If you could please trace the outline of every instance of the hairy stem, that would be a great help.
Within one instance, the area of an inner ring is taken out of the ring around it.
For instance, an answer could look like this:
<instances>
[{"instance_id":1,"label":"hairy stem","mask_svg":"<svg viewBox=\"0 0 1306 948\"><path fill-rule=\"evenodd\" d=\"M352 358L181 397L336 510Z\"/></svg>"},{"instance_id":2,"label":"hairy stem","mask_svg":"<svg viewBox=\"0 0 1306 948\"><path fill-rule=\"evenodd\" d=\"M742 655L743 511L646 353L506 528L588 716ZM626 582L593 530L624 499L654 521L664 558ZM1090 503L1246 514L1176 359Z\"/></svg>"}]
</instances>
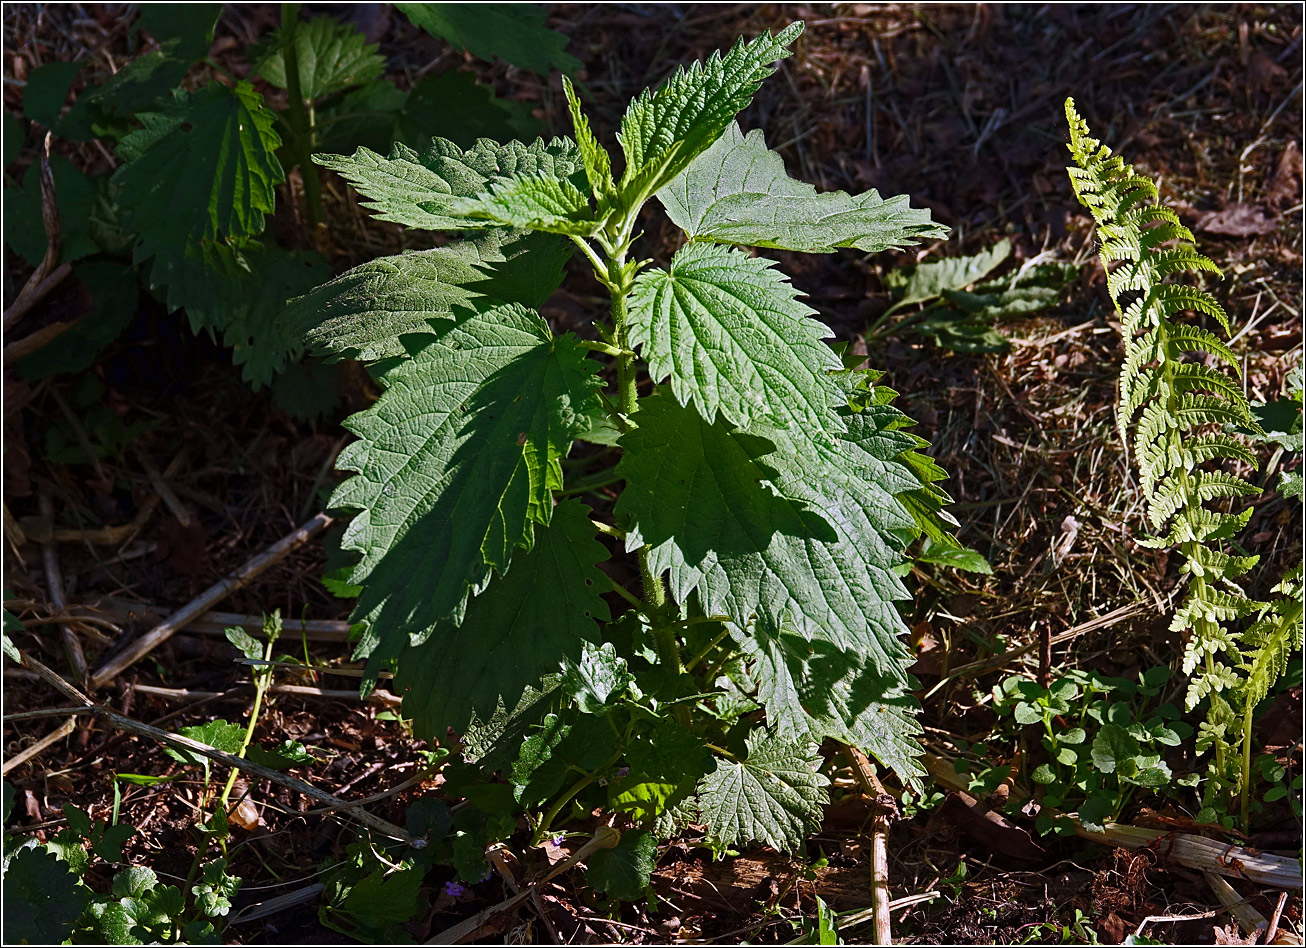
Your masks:
<instances>
[{"instance_id":1,"label":"hairy stem","mask_svg":"<svg viewBox=\"0 0 1306 948\"><path fill-rule=\"evenodd\" d=\"M310 117L303 98L298 67L297 49L295 44L300 5L296 3L284 3L282 7L282 40L288 99L287 120L292 132L290 145L296 163L299 167L304 187L304 196L310 221L315 227L322 219L320 184L316 168L311 159Z\"/></svg>"}]
</instances>

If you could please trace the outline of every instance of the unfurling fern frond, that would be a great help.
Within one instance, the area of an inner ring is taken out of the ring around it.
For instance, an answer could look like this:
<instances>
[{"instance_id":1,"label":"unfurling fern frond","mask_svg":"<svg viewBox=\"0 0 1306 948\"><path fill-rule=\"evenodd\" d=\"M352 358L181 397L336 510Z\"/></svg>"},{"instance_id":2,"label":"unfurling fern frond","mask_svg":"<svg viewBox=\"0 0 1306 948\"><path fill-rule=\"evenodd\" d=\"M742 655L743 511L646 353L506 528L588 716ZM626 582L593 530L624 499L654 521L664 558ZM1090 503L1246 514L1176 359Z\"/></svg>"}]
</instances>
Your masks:
<instances>
[{"instance_id":1,"label":"unfurling fern frond","mask_svg":"<svg viewBox=\"0 0 1306 948\"><path fill-rule=\"evenodd\" d=\"M1229 322L1220 304L1205 290L1170 279L1185 273L1220 273L1216 264L1193 249L1193 234L1170 209L1157 203L1157 187L1090 135L1087 125L1067 99L1066 108L1074 166L1067 169L1077 197L1097 222L1103 264L1116 263L1107 276L1108 289L1120 318L1126 353L1119 388L1118 423L1123 441L1133 447L1149 523L1158 535L1145 546L1179 546L1190 582L1184 602L1175 614L1171 628L1188 634L1182 667L1192 678L1186 701L1190 709L1205 697L1211 701L1205 734L1216 751L1216 773L1226 775L1228 740L1235 714L1228 700L1242 711L1247 697L1236 668L1260 667L1265 650L1257 637L1232 633L1229 623L1272 607L1248 599L1234 581L1255 565L1257 557L1230 556L1212 545L1241 529L1251 511L1231 515L1205 505L1260 493L1260 489L1233 473L1208 468L1220 460L1254 463L1254 455L1225 431L1230 428L1259 431L1241 387L1237 360L1231 348L1207 329L1177 320L1186 312L1210 317L1229 335ZM1193 353L1206 354L1207 364L1192 359Z\"/></svg>"}]
</instances>

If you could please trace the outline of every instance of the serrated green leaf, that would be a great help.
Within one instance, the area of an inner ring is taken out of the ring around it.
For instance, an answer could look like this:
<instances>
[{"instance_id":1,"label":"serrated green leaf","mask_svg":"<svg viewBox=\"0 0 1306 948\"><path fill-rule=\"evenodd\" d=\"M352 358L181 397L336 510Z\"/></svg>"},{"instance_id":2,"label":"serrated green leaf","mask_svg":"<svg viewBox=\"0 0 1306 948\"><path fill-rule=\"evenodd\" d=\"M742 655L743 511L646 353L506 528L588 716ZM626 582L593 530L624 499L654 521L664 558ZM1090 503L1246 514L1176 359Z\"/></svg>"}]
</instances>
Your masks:
<instances>
[{"instance_id":1,"label":"serrated green leaf","mask_svg":"<svg viewBox=\"0 0 1306 948\"><path fill-rule=\"evenodd\" d=\"M177 55L186 58L201 58L207 54L212 44L215 27L222 11L222 3L186 3L182 4L145 4L140 7L140 15L132 31L145 30L161 45L173 41L177 41Z\"/></svg>"},{"instance_id":2,"label":"serrated green leaf","mask_svg":"<svg viewBox=\"0 0 1306 948\"><path fill-rule=\"evenodd\" d=\"M419 912L419 891L425 875L423 868L414 867L392 872L384 869L378 869L357 882L335 909L351 916L367 930L380 931L392 925L398 925L413 919Z\"/></svg>"},{"instance_id":3,"label":"serrated green leaf","mask_svg":"<svg viewBox=\"0 0 1306 948\"><path fill-rule=\"evenodd\" d=\"M695 781L710 772L714 766L714 758L702 740L694 732L670 719L658 719L651 731L629 745L626 751L626 759L632 768L652 778L678 784L688 780Z\"/></svg>"},{"instance_id":4,"label":"serrated green leaf","mask_svg":"<svg viewBox=\"0 0 1306 948\"><path fill-rule=\"evenodd\" d=\"M637 772L629 772L609 783L608 807L614 812L625 815L635 823L646 826L655 825L656 821L666 812L678 789L676 784L653 779Z\"/></svg>"},{"instance_id":5,"label":"serrated green leaf","mask_svg":"<svg viewBox=\"0 0 1306 948\"><path fill-rule=\"evenodd\" d=\"M1011 255L1011 240L1004 239L988 250L972 256L950 258L891 271L884 276L884 284L898 300L898 306L927 301L942 296L945 292L962 290L989 274Z\"/></svg>"},{"instance_id":6,"label":"serrated green leaf","mask_svg":"<svg viewBox=\"0 0 1306 948\"><path fill-rule=\"evenodd\" d=\"M377 79L325 101L316 112L317 121L314 130L314 145L324 153L351 153L360 146L382 153L388 152L395 141L407 136L399 136L396 132L396 120L411 98L410 93L402 91L390 80ZM425 109L418 109L408 118L413 127L423 130L410 138L415 141L426 141L435 136L439 129L429 125L428 119L435 120ZM459 136L444 132L445 136L457 140Z\"/></svg>"},{"instance_id":7,"label":"serrated green leaf","mask_svg":"<svg viewBox=\"0 0 1306 948\"><path fill-rule=\"evenodd\" d=\"M696 589L706 612L729 615L742 630L759 618L770 628L791 628L807 639L827 641L837 649L864 655L869 669L884 677L903 677L908 654L897 637L904 628L894 602L909 595L891 569L902 561L886 528L912 522L883 487L853 475L867 468L856 463L854 444L824 459L778 452L773 441L718 423L710 424L663 393L641 400L637 427L620 440L626 451L616 470L628 482L615 510L619 522L630 516L627 549L650 544L649 563L654 575L669 572L672 595L681 603Z\"/></svg>"},{"instance_id":8,"label":"serrated green leaf","mask_svg":"<svg viewBox=\"0 0 1306 948\"><path fill-rule=\"evenodd\" d=\"M564 691L572 697L580 711L587 714L603 714L611 697L622 695L634 680L634 675L628 671L626 660L617 655L615 646L609 641L598 645L587 643L583 646L579 661L564 660L561 684Z\"/></svg>"},{"instance_id":9,"label":"serrated green leaf","mask_svg":"<svg viewBox=\"0 0 1306 948\"><path fill-rule=\"evenodd\" d=\"M563 707L565 698L558 686L558 676L550 676L535 686L526 688L520 701L510 710L500 704L488 720L475 720L462 736L463 749L462 756L467 762L477 764L489 773L510 766L515 756L526 739L528 731L539 723L546 714L557 711Z\"/></svg>"},{"instance_id":10,"label":"serrated green leaf","mask_svg":"<svg viewBox=\"0 0 1306 948\"><path fill-rule=\"evenodd\" d=\"M586 880L595 891L603 893L606 898L633 901L642 897L648 888L657 857L657 839L652 833L642 830L629 830L623 834L616 847L600 850L589 857Z\"/></svg>"},{"instance_id":11,"label":"serrated green leaf","mask_svg":"<svg viewBox=\"0 0 1306 948\"><path fill-rule=\"evenodd\" d=\"M564 175L527 174L491 178L486 190L474 198L463 199L450 203L451 209L471 220L487 221L516 228L570 235L589 236L597 226L587 194Z\"/></svg>"},{"instance_id":12,"label":"serrated green leaf","mask_svg":"<svg viewBox=\"0 0 1306 948\"><path fill-rule=\"evenodd\" d=\"M826 254L847 246L870 253L916 245L922 240L946 238L947 228L931 221L929 209L910 208L907 195L883 199L873 190L854 196L842 191L820 193L811 185L786 176L782 157L767 149L761 130L752 130L746 137L737 123L731 123L723 135L657 195L673 222L694 240Z\"/></svg>"},{"instance_id":13,"label":"serrated green leaf","mask_svg":"<svg viewBox=\"0 0 1306 948\"><path fill-rule=\"evenodd\" d=\"M3 166L6 170L20 154L23 146L28 126L6 108L3 113L3 131L0 135L3 151Z\"/></svg>"},{"instance_id":14,"label":"serrated green leaf","mask_svg":"<svg viewBox=\"0 0 1306 948\"><path fill-rule=\"evenodd\" d=\"M242 725L230 723L222 719L216 719L203 724L180 728L178 732L183 736L231 754L238 754L244 741L246 728ZM167 746L163 750L173 759L185 764L207 766L208 758L184 749Z\"/></svg>"},{"instance_id":15,"label":"serrated green leaf","mask_svg":"<svg viewBox=\"0 0 1306 948\"><path fill-rule=\"evenodd\" d=\"M496 97L491 86L477 82L474 75L454 68L440 73L428 74L414 84L396 112L391 141L426 142L438 136L449 140L464 148L472 148L478 139L507 140L532 140L545 130L545 124L533 116L531 104Z\"/></svg>"},{"instance_id":16,"label":"serrated green leaf","mask_svg":"<svg viewBox=\"0 0 1306 948\"><path fill-rule=\"evenodd\" d=\"M454 208L460 198L473 198L483 192L491 178L533 174L572 179L578 187L585 181L582 164L575 145L567 139L536 140L529 145L514 141L503 145L484 139L465 152L451 141L436 137L422 153L397 142L386 158L366 148L359 148L352 156L314 155L314 161L343 175L367 199L363 205L376 212L379 218L419 229L443 230L501 226L491 221L468 219Z\"/></svg>"},{"instance_id":17,"label":"serrated green leaf","mask_svg":"<svg viewBox=\"0 0 1306 948\"><path fill-rule=\"evenodd\" d=\"M111 884L110 894L115 898L140 898L156 886L158 881L157 876L153 870L147 867L132 866L116 873Z\"/></svg>"},{"instance_id":18,"label":"serrated green leaf","mask_svg":"<svg viewBox=\"0 0 1306 948\"><path fill-rule=\"evenodd\" d=\"M66 99L73 80L84 64L80 61L60 61L56 60L42 65L31 71L22 92L23 109L24 117L49 129L53 129Z\"/></svg>"},{"instance_id":19,"label":"serrated green leaf","mask_svg":"<svg viewBox=\"0 0 1306 948\"><path fill-rule=\"evenodd\" d=\"M671 389L682 406L691 402L708 422L719 412L731 423L742 426L758 421L829 444L843 427L832 410L844 401L841 388L830 373L841 368L840 359L821 340L832 335L827 326L811 318L816 312L798 301L796 292L771 261L749 257L738 250L694 243L677 252L668 270L647 270L637 278L629 300L629 337L632 345L640 348L655 381L671 378Z\"/></svg>"},{"instance_id":20,"label":"serrated green leaf","mask_svg":"<svg viewBox=\"0 0 1306 948\"><path fill-rule=\"evenodd\" d=\"M580 102L569 79L565 75L562 81L576 140L591 192L599 202L599 213L601 217L616 198L616 185L612 174L610 158L606 150L598 141L590 127L588 119L582 111Z\"/></svg>"},{"instance_id":21,"label":"serrated green leaf","mask_svg":"<svg viewBox=\"0 0 1306 948\"><path fill-rule=\"evenodd\" d=\"M729 761L717 758L715 771L701 781L698 788L700 811L709 833L726 844L758 841L785 852L798 852L806 836L818 829L828 797L826 790L829 781L818 770L821 759L814 746L804 741L784 740L755 729L747 737L747 757L742 761Z\"/></svg>"},{"instance_id":22,"label":"serrated green leaf","mask_svg":"<svg viewBox=\"0 0 1306 948\"><path fill-rule=\"evenodd\" d=\"M430 250L379 258L361 265L291 301L281 319L286 334L303 340L313 353L333 358L350 357L368 361L407 354L399 337L407 333L430 334L436 332L435 319L453 320L455 308L481 308L502 303L515 303L537 309L560 283L572 248L559 238L498 229Z\"/></svg>"},{"instance_id":23,"label":"serrated green leaf","mask_svg":"<svg viewBox=\"0 0 1306 948\"><path fill-rule=\"evenodd\" d=\"M462 311L432 337L413 337L410 359L387 366L380 376L386 391L368 411L353 416L345 423L360 439L342 453L338 466L359 473L337 488L330 506L360 510L342 538L342 547L364 553L349 582L363 586L354 617L371 625L359 654L371 653L382 636L386 644L377 662L395 657L410 639L420 644L441 620L460 621L470 588L484 586L492 568L505 569L515 546L530 547L533 523L549 522L553 490L562 487L560 463L596 401L596 365L571 336L554 337L540 316L512 303L480 313Z\"/></svg>"},{"instance_id":24,"label":"serrated green leaf","mask_svg":"<svg viewBox=\"0 0 1306 948\"><path fill-rule=\"evenodd\" d=\"M404 715L412 718L417 734L442 738L448 726L461 733L474 718L490 719L499 704L515 706L527 690L565 658L580 656L585 643L598 640L598 623L609 621L609 609L601 597L611 583L595 564L608 558L584 505L573 499L558 504L547 527L537 527L532 549L515 553L507 570L469 602L461 626L443 622L422 645L406 648L398 660L395 687L403 691Z\"/></svg>"},{"instance_id":25,"label":"serrated green leaf","mask_svg":"<svg viewBox=\"0 0 1306 948\"><path fill-rule=\"evenodd\" d=\"M330 270L325 260L314 251L288 251L275 243L249 242L241 256L246 268L238 282L225 284L221 295L214 299L187 300L183 303L192 321L221 328L223 342L232 349L233 363L241 368L243 378L256 390L269 383L300 355L301 339L289 334L279 321L288 301L305 293L328 276ZM169 299L180 296L169 287Z\"/></svg>"},{"instance_id":26,"label":"serrated green leaf","mask_svg":"<svg viewBox=\"0 0 1306 948\"><path fill-rule=\"evenodd\" d=\"M201 912L210 917L226 916L230 910L234 899L241 885L241 878L226 873L227 857L222 857L204 864L201 880L190 889L196 897L195 903Z\"/></svg>"},{"instance_id":27,"label":"serrated green leaf","mask_svg":"<svg viewBox=\"0 0 1306 948\"><path fill-rule=\"evenodd\" d=\"M208 238L257 236L264 229L264 216L276 206L274 188L285 176L273 152L282 144L273 127L276 118L247 81L230 88L215 82L191 94L179 93L165 110L139 115L145 127L120 143L120 152L130 160L115 173L126 228L138 234L137 259L178 252L181 246Z\"/></svg>"},{"instance_id":28,"label":"serrated green leaf","mask_svg":"<svg viewBox=\"0 0 1306 948\"><path fill-rule=\"evenodd\" d=\"M136 828L128 824L119 824L107 825L97 823L92 838L92 851L107 862L116 863L122 861L122 847L129 838L137 833Z\"/></svg>"},{"instance_id":29,"label":"serrated green leaf","mask_svg":"<svg viewBox=\"0 0 1306 948\"><path fill-rule=\"evenodd\" d=\"M620 139L626 162L619 188L631 201L657 192L684 170L699 155L712 145L733 120L749 103L762 82L774 71L773 63L792 54L788 48L802 32L803 24L797 21L773 37L769 33L747 43L741 38L728 53L714 52L706 64L694 63L688 69L680 68L654 92L646 90L629 105L621 121Z\"/></svg>"},{"instance_id":30,"label":"serrated green leaf","mask_svg":"<svg viewBox=\"0 0 1306 948\"><path fill-rule=\"evenodd\" d=\"M7 857L3 881L3 929L6 942L18 944L61 944L69 935L90 899L91 891L81 885L66 863L38 845L24 846Z\"/></svg>"},{"instance_id":31,"label":"serrated green leaf","mask_svg":"<svg viewBox=\"0 0 1306 948\"><path fill-rule=\"evenodd\" d=\"M510 780L514 789L514 797L520 802L533 777L551 758L570 732L572 719L549 713L540 723L539 727L533 730L523 743L512 765ZM557 779L551 781L541 790L538 780L531 798L545 798L554 792L561 784L559 768L552 768Z\"/></svg>"},{"instance_id":32,"label":"serrated green leaf","mask_svg":"<svg viewBox=\"0 0 1306 948\"><path fill-rule=\"evenodd\" d=\"M60 136L71 141L88 141L95 137L119 138L133 131L126 121L127 117L160 104L178 87L198 55L179 38L161 43L162 48L131 60L101 85L84 90L61 120L58 129Z\"/></svg>"},{"instance_id":33,"label":"serrated green leaf","mask_svg":"<svg viewBox=\"0 0 1306 948\"><path fill-rule=\"evenodd\" d=\"M96 200L96 184L63 155L51 154L50 164L55 186L56 203L60 218L60 261L72 262L100 250L89 223ZM33 162L25 173L21 187L4 188L4 241L34 267L39 264L47 252L48 240L42 215L39 162Z\"/></svg>"},{"instance_id":34,"label":"serrated green leaf","mask_svg":"<svg viewBox=\"0 0 1306 948\"><path fill-rule=\"evenodd\" d=\"M918 760L921 750L915 736L921 731L914 717L920 708L902 681L903 673L886 679L866 670L862 655L838 651L825 642L809 642L794 634L769 632L758 625L754 640L744 644L757 655L758 698L766 708L768 722L780 738L796 739L806 737L818 743L828 737L855 746L896 773L906 784L917 785L925 772Z\"/></svg>"},{"instance_id":35,"label":"serrated green leaf","mask_svg":"<svg viewBox=\"0 0 1306 948\"><path fill-rule=\"evenodd\" d=\"M303 99L311 102L378 77L385 71L385 59L380 56L376 45L367 43L365 36L352 25L324 15L295 25L294 40L298 68L300 93ZM261 56L257 53L255 71L271 84L281 89L289 89L285 67L285 39L283 30L277 28L268 39L266 49Z\"/></svg>"},{"instance_id":36,"label":"serrated green leaf","mask_svg":"<svg viewBox=\"0 0 1306 948\"><path fill-rule=\"evenodd\" d=\"M232 626L224 629L224 635L228 642L236 648L249 659L262 659L264 650L263 645L259 640L243 628L239 626Z\"/></svg>"},{"instance_id":37,"label":"serrated green leaf","mask_svg":"<svg viewBox=\"0 0 1306 948\"><path fill-rule=\"evenodd\" d=\"M1140 752L1137 740L1129 734L1125 728L1115 723L1106 723L1095 737L1092 746L1092 758L1094 767L1103 773L1120 773L1127 776L1129 770L1133 769L1132 762Z\"/></svg>"},{"instance_id":38,"label":"serrated green leaf","mask_svg":"<svg viewBox=\"0 0 1306 948\"><path fill-rule=\"evenodd\" d=\"M247 748L246 755L251 762L276 770L283 770L290 767L315 763L316 759L301 742L287 739L266 750L258 744L252 744Z\"/></svg>"},{"instance_id":39,"label":"serrated green leaf","mask_svg":"<svg viewBox=\"0 0 1306 948\"><path fill-rule=\"evenodd\" d=\"M982 554L970 548L958 548L937 543L927 539L923 545L921 551L913 558L918 562L948 567L962 571L985 575L992 575L992 567Z\"/></svg>"},{"instance_id":40,"label":"serrated green leaf","mask_svg":"<svg viewBox=\"0 0 1306 948\"><path fill-rule=\"evenodd\" d=\"M565 36L545 27L546 12L535 4L484 3L473 6L457 3L397 3L398 7L414 25L487 62L494 58L545 75L552 66L564 72L574 72L582 66L579 61L564 51L568 40Z\"/></svg>"},{"instance_id":41,"label":"serrated green leaf","mask_svg":"<svg viewBox=\"0 0 1306 948\"><path fill-rule=\"evenodd\" d=\"M79 878L84 875L92 861L90 852L86 849L83 843L85 835L70 828L55 833L46 843L46 848L68 864L69 870Z\"/></svg>"}]
</instances>

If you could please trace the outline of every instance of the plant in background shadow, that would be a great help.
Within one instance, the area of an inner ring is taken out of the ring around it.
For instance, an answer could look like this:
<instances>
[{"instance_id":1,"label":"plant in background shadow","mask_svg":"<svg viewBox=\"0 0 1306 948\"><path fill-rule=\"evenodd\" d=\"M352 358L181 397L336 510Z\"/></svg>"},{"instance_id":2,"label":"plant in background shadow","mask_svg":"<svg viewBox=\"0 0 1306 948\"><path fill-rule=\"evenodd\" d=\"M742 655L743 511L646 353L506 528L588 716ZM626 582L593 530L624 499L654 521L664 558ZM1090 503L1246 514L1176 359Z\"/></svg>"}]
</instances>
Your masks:
<instances>
[{"instance_id":1,"label":"plant in background shadow","mask_svg":"<svg viewBox=\"0 0 1306 948\"><path fill-rule=\"evenodd\" d=\"M334 377L300 364L301 343L278 330L276 320L286 301L327 279L329 232L308 227L310 248L275 238L267 227L289 173L298 168L303 182L303 218L315 226L324 217L315 166L307 159L315 148L389 147L394 140L440 134L470 145L480 134L535 134L541 129L527 106L498 99L469 75L454 69L425 76L404 92L382 77L387 60L356 27L325 14L301 21L298 4L283 4L281 25L246 50L251 78L239 80L209 57L221 4L144 5L131 34L148 33L160 47L129 62L106 81L83 90L68 110L62 107L82 63L53 62L32 70L23 93L23 119L4 113L5 241L35 267L47 252L47 236L41 224L40 156L34 156L21 183L7 174L30 131L45 127L60 141L98 143L114 152L116 171L90 177L56 151L49 159L60 224L59 255L95 298L95 311L51 345L17 365L27 378L83 369L132 322L139 301L129 263L169 311L184 310L192 330L221 340L254 388L271 384L278 403L300 416L321 415L334 403ZM578 65L564 50L565 38L543 26L544 13L527 5L399 4L416 25L482 58L496 57L539 72ZM253 82L286 92L286 109L273 110Z\"/></svg>"}]
</instances>

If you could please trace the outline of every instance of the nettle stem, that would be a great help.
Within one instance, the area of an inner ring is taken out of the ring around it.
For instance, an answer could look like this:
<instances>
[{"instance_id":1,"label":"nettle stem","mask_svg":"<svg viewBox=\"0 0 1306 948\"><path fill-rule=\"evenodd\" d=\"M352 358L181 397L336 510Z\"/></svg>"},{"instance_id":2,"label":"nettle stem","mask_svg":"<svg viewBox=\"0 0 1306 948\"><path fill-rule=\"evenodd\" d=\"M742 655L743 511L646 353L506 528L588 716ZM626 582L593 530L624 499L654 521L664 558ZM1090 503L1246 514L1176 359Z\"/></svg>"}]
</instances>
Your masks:
<instances>
[{"instance_id":1,"label":"nettle stem","mask_svg":"<svg viewBox=\"0 0 1306 948\"><path fill-rule=\"evenodd\" d=\"M300 80L296 42L300 5L296 3L282 4L282 28L283 58L286 78L288 105L286 118L292 132L291 149L300 171L304 189L304 198L311 225L317 225L322 217L320 186L317 169L311 158L312 145L311 132L313 119L310 104L304 102Z\"/></svg>"}]
</instances>

